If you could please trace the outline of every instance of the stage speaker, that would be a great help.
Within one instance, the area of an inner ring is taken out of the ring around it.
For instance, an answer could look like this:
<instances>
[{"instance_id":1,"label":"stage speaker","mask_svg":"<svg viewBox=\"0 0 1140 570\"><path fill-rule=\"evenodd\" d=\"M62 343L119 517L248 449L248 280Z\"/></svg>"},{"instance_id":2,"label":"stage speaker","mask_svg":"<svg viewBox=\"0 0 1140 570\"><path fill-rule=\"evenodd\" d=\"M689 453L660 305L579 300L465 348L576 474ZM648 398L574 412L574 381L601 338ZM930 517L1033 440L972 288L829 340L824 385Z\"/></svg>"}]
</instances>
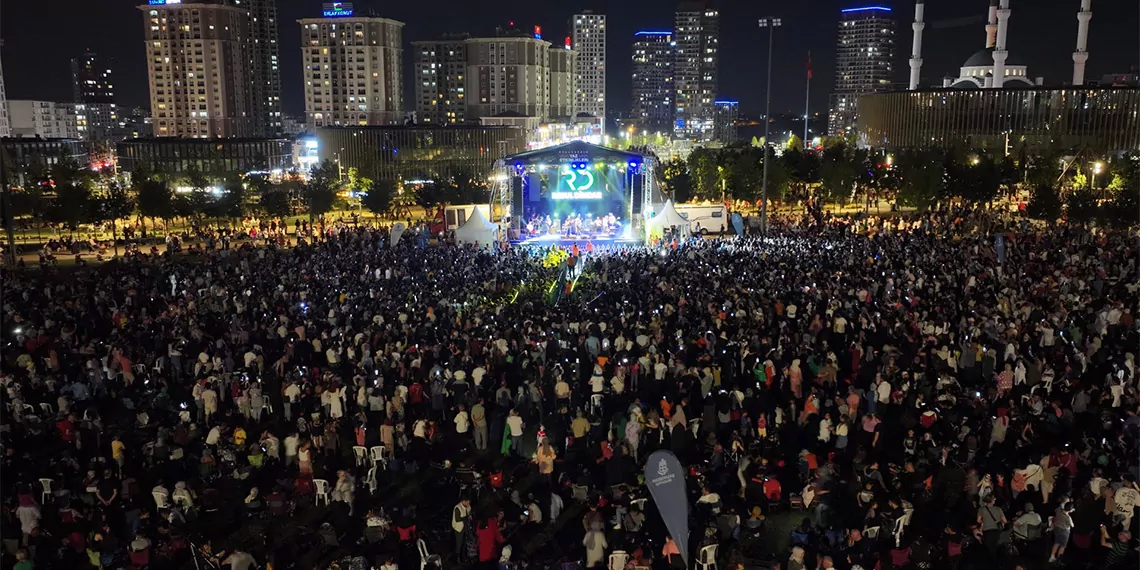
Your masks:
<instances>
[{"instance_id":1,"label":"stage speaker","mask_svg":"<svg viewBox=\"0 0 1140 570\"><path fill-rule=\"evenodd\" d=\"M632 213L636 215L641 214L644 201L644 180L645 174L639 173L631 177L632 190L631 194L632 202Z\"/></svg>"},{"instance_id":2,"label":"stage speaker","mask_svg":"<svg viewBox=\"0 0 1140 570\"><path fill-rule=\"evenodd\" d=\"M521 176L515 176L510 179L511 191L511 226L516 229L521 227L523 216L523 184L524 178Z\"/></svg>"}]
</instances>

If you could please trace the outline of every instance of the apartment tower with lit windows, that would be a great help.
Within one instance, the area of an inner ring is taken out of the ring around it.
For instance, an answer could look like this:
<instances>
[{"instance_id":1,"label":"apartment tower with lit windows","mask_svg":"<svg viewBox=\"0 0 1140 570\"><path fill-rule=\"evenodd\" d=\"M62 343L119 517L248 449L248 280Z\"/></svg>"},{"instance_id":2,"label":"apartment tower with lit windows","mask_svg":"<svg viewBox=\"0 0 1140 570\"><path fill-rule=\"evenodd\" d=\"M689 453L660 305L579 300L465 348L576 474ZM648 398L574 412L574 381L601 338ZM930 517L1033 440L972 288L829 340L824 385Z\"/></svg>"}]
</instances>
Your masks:
<instances>
[{"instance_id":1,"label":"apartment tower with lit windows","mask_svg":"<svg viewBox=\"0 0 1140 570\"><path fill-rule=\"evenodd\" d=\"M572 49L578 53L575 72L575 114L585 113L600 119L604 129L606 110L606 16L586 10L571 17Z\"/></svg>"},{"instance_id":2,"label":"apartment tower with lit windows","mask_svg":"<svg viewBox=\"0 0 1140 570\"><path fill-rule=\"evenodd\" d=\"M672 31L638 31L634 36L632 62L632 97L631 106L633 118L647 131L671 131L673 120L673 78L674 46Z\"/></svg>"},{"instance_id":3,"label":"apartment tower with lit windows","mask_svg":"<svg viewBox=\"0 0 1140 570\"><path fill-rule=\"evenodd\" d=\"M385 18L355 15L350 3L325 4L321 18L300 19L302 60L305 89L306 123L308 127L337 126L386 125L401 123L404 117L403 92L403 61L402 32L405 23Z\"/></svg>"},{"instance_id":4,"label":"apartment tower with lit windows","mask_svg":"<svg viewBox=\"0 0 1140 570\"><path fill-rule=\"evenodd\" d=\"M830 98L828 125L828 136L843 136L853 131L857 124L858 116L857 102L861 95L891 90L894 71L896 24L892 18L890 8L881 6L866 6L841 10L841 16L838 27L835 89Z\"/></svg>"},{"instance_id":5,"label":"apartment tower with lit windows","mask_svg":"<svg viewBox=\"0 0 1140 570\"><path fill-rule=\"evenodd\" d=\"M248 137L256 134L252 113L250 56L248 45L250 17L247 8L221 4L183 3L172 0L151 0L152 4L138 6L144 12L144 32L154 136L203 138L224 137Z\"/></svg>"},{"instance_id":6,"label":"apartment tower with lit windows","mask_svg":"<svg viewBox=\"0 0 1140 570\"><path fill-rule=\"evenodd\" d=\"M114 88L110 64L91 51L86 51L82 57L71 59L73 86L73 98L78 132L80 137L92 141L106 141L112 139L117 128L119 119L117 106L114 100Z\"/></svg>"},{"instance_id":7,"label":"apartment tower with lit windows","mask_svg":"<svg viewBox=\"0 0 1140 570\"><path fill-rule=\"evenodd\" d=\"M707 1L685 0L678 5L675 15L674 40L676 44L674 54L673 79L675 95L674 132L675 137L699 140L709 140L713 133L715 109L714 104L718 88L719 38L719 12Z\"/></svg>"},{"instance_id":8,"label":"apartment tower with lit windows","mask_svg":"<svg viewBox=\"0 0 1140 570\"><path fill-rule=\"evenodd\" d=\"M463 123L466 119L465 77L467 63L466 34L457 34L437 40L412 42L414 59L414 82L417 120L421 123L438 125Z\"/></svg>"}]
</instances>

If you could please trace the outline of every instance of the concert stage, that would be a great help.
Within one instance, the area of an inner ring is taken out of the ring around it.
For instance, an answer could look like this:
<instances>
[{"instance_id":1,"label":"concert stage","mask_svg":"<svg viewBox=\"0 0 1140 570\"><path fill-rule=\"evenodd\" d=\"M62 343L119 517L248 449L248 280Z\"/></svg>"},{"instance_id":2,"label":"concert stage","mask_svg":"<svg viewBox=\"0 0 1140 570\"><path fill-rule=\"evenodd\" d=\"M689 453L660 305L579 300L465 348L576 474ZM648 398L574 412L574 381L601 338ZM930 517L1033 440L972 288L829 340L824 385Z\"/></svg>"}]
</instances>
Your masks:
<instances>
[{"instance_id":1,"label":"concert stage","mask_svg":"<svg viewBox=\"0 0 1140 570\"><path fill-rule=\"evenodd\" d=\"M657 190L654 173L655 157L577 141L502 158L497 162L492 207L498 202L497 215L493 219L509 230L512 244L547 246L557 244L568 245L637 243L644 240L643 213L652 212L652 199Z\"/></svg>"},{"instance_id":2,"label":"concert stage","mask_svg":"<svg viewBox=\"0 0 1140 570\"><path fill-rule=\"evenodd\" d=\"M570 236L565 236L557 234L548 234L510 242L514 245L544 247L558 246L565 247L571 247L575 244L584 249L588 243L592 243L595 247L608 246L642 245L645 241L634 236L629 235L607 236L600 236L596 238L590 238Z\"/></svg>"}]
</instances>

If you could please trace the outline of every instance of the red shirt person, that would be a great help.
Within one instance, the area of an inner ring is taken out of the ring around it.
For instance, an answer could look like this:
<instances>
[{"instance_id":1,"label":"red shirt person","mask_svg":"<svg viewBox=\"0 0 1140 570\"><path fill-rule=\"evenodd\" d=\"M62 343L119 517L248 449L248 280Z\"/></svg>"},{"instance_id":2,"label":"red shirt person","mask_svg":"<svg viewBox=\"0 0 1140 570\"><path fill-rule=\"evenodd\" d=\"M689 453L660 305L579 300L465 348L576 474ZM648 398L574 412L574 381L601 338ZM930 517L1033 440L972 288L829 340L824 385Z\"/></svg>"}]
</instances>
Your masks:
<instances>
[{"instance_id":1,"label":"red shirt person","mask_svg":"<svg viewBox=\"0 0 1140 570\"><path fill-rule=\"evenodd\" d=\"M493 518L489 518L481 523L476 532L477 536L479 561L484 563L496 560L498 547L506 541L500 532L497 519Z\"/></svg>"}]
</instances>

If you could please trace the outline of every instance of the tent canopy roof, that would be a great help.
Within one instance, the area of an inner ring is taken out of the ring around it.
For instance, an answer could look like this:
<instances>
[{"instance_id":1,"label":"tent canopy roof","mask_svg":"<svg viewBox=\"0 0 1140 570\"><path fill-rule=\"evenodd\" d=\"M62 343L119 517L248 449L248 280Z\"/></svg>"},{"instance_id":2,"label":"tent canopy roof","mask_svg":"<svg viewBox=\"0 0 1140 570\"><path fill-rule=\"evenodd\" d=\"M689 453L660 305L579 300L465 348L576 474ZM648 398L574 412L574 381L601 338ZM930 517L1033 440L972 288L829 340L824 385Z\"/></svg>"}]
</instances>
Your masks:
<instances>
[{"instance_id":1,"label":"tent canopy roof","mask_svg":"<svg viewBox=\"0 0 1140 570\"><path fill-rule=\"evenodd\" d=\"M669 227L673 226L682 227L689 227L689 222L676 211L671 200L667 200L661 207L661 208L647 223L652 226L657 227Z\"/></svg>"},{"instance_id":2,"label":"tent canopy roof","mask_svg":"<svg viewBox=\"0 0 1140 570\"><path fill-rule=\"evenodd\" d=\"M581 160L589 162L594 160L635 161L640 162L646 159L643 155L588 143L583 141L573 141L568 143L526 152L506 157L502 159L507 165L532 165L542 163L556 163Z\"/></svg>"}]
</instances>

